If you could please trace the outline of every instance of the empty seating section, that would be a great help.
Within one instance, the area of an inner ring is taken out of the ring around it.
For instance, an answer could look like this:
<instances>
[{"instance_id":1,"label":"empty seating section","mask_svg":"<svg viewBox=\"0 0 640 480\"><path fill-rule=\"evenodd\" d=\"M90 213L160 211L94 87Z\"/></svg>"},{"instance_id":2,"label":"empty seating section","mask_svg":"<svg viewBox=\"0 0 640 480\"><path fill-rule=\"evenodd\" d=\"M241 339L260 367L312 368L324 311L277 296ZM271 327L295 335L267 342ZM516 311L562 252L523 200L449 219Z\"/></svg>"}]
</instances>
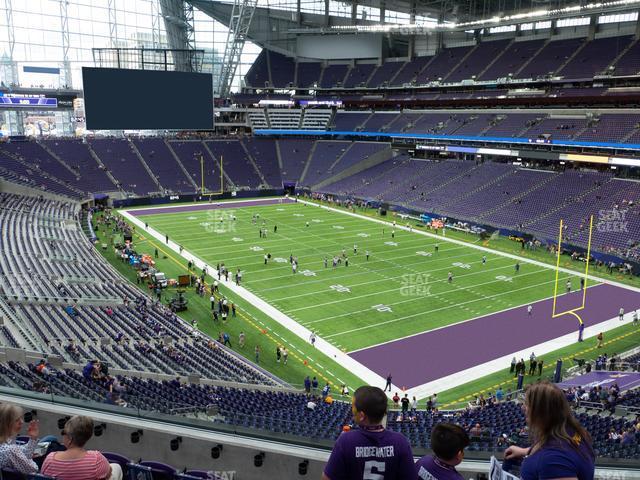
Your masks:
<instances>
[{"instance_id":1,"label":"empty seating section","mask_svg":"<svg viewBox=\"0 0 640 480\"><path fill-rule=\"evenodd\" d=\"M76 173L71 168L54 158L40 143L33 141L14 141L0 145L0 148L18 158L22 161L34 165L42 174L54 177L59 180L64 184L70 187L81 191L85 191Z\"/></svg>"},{"instance_id":2,"label":"empty seating section","mask_svg":"<svg viewBox=\"0 0 640 480\"><path fill-rule=\"evenodd\" d=\"M473 169L475 166L473 162L454 161L449 161L445 162L436 162L422 175L414 175L411 179L410 188L395 195L388 198L395 203L404 204L416 203L412 201L416 198L423 198L433 190L442 188L443 184L455 183L458 176L463 175Z\"/></svg>"},{"instance_id":3,"label":"empty seating section","mask_svg":"<svg viewBox=\"0 0 640 480\"><path fill-rule=\"evenodd\" d=\"M398 115L396 112L390 112L389 114L381 113L377 113L370 116L367 120L362 126L362 130L368 132L375 132L377 131L382 132L387 131L387 126L393 122Z\"/></svg>"},{"instance_id":4,"label":"empty seating section","mask_svg":"<svg viewBox=\"0 0 640 480\"><path fill-rule=\"evenodd\" d=\"M491 212L491 214L483 216L485 220L489 221L494 225L512 228L521 228L531 221L560 207L569 201L574 201L576 197L584 193L594 186L596 182L608 178L603 174L569 170L561 174L554 174L534 188L529 191L516 191L512 202Z\"/></svg>"},{"instance_id":5,"label":"empty seating section","mask_svg":"<svg viewBox=\"0 0 640 480\"><path fill-rule=\"evenodd\" d=\"M284 88L293 85L295 64L292 58L283 55L272 51L268 51L269 55L268 60L269 67L272 86L278 88Z\"/></svg>"},{"instance_id":6,"label":"empty seating section","mask_svg":"<svg viewBox=\"0 0 640 480\"><path fill-rule=\"evenodd\" d=\"M248 73L245 76L245 81L248 86L263 88L265 85L270 83L269 70L267 60L267 50L263 49L249 69Z\"/></svg>"},{"instance_id":7,"label":"empty seating section","mask_svg":"<svg viewBox=\"0 0 640 480\"><path fill-rule=\"evenodd\" d=\"M367 87L372 88L389 85L390 81L395 75L399 68L405 64L402 62L396 62L388 61L377 67L375 71L367 83Z\"/></svg>"},{"instance_id":8,"label":"empty seating section","mask_svg":"<svg viewBox=\"0 0 640 480\"><path fill-rule=\"evenodd\" d=\"M275 141L267 138L253 138L249 137L242 140L253 160L260 163L260 170L269 188L282 188L282 180L278 161Z\"/></svg>"},{"instance_id":9,"label":"empty seating section","mask_svg":"<svg viewBox=\"0 0 640 480\"><path fill-rule=\"evenodd\" d=\"M458 65L471 50L475 46L466 46L462 47L448 48L439 52L434 60L418 75L417 84L424 84L432 81L436 81L441 78L444 79L450 73L452 69Z\"/></svg>"},{"instance_id":10,"label":"empty seating section","mask_svg":"<svg viewBox=\"0 0 640 480\"><path fill-rule=\"evenodd\" d=\"M29 345L14 345L59 355L71 363L83 363L93 358L101 359L116 368L176 375L199 374L206 378L229 380L244 383L279 384L277 380L243 361L232 352L206 338L193 336L193 329L164 306L151 302L119 275L95 250L78 226L78 204L0 193L0 229L4 250L0 260L0 285L1 307L10 309L9 315L20 320L22 334L29 338ZM74 341L77 351L67 349L70 339ZM162 340L170 336L173 341L170 346ZM0 334L5 339L9 330L5 328Z\"/></svg>"},{"instance_id":11,"label":"empty seating section","mask_svg":"<svg viewBox=\"0 0 640 480\"><path fill-rule=\"evenodd\" d=\"M568 39L566 40L558 40L549 42L540 50L536 56L532 58L526 66L514 76L517 78L535 78L555 73L585 42L585 39Z\"/></svg>"},{"instance_id":12,"label":"empty seating section","mask_svg":"<svg viewBox=\"0 0 640 480\"><path fill-rule=\"evenodd\" d=\"M64 196L72 198L79 198L84 196L82 193L65 185L63 182L40 171L38 167L25 161L19 160L13 155L6 151L0 150L0 176L10 181Z\"/></svg>"},{"instance_id":13,"label":"empty seating section","mask_svg":"<svg viewBox=\"0 0 640 480\"><path fill-rule=\"evenodd\" d=\"M512 40L497 40L479 43L469 56L454 70L445 78L445 82L457 82L477 76L484 70L491 61L500 55Z\"/></svg>"},{"instance_id":14,"label":"empty seating section","mask_svg":"<svg viewBox=\"0 0 640 480\"><path fill-rule=\"evenodd\" d=\"M528 127L529 122L533 122L538 118L538 114L520 114L516 115L510 114L496 114L490 122L490 127L484 131L484 136L491 137L502 137L506 138L511 137L516 137Z\"/></svg>"},{"instance_id":15,"label":"empty seating section","mask_svg":"<svg viewBox=\"0 0 640 480\"><path fill-rule=\"evenodd\" d=\"M479 80L493 80L507 77L510 75L514 75L520 70L525 63L529 61L544 44L546 40L515 41L506 48L503 54L478 77Z\"/></svg>"},{"instance_id":16,"label":"empty seating section","mask_svg":"<svg viewBox=\"0 0 640 480\"><path fill-rule=\"evenodd\" d=\"M344 82L344 87L347 88L366 86L368 80L372 73L376 67L375 64L358 64L351 68Z\"/></svg>"},{"instance_id":17,"label":"empty seating section","mask_svg":"<svg viewBox=\"0 0 640 480\"><path fill-rule=\"evenodd\" d=\"M348 70L348 65L344 64L332 64L334 65L329 65L324 68L321 78L320 85L323 88L331 88L337 85L341 85L344 80Z\"/></svg>"},{"instance_id":18,"label":"empty seating section","mask_svg":"<svg viewBox=\"0 0 640 480\"><path fill-rule=\"evenodd\" d=\"M597 217L601 210L624 211L628 232L608 232L605 228L594 232L593 243L598 250L625 256L628 252L629 243L640 237L640 190L636 181L611 180L610 174L569 170L564 173L524 169L509 165L487 163L472 169L471 161L462 166L459 162L437 162L410 160L392 166L389 161L322 188L322 192L352 195L364 198L389 201L426 211L507 228L529 231L545 238L553 239L558 221L562 218L566 219L568 241L585 247L587 243L589 212ZM393 168L388 176L375 173L386 171L384 167Z\"/></svg>"},{"instance_id":19,"label":"empty seating section","mask_svg":"<svg viewBox=\"0 0 640 480\"><path fill-rule=\"evenodd\" d=\"M477 135L482 133L491 126L491 122L494 117L494 114L475 114L469 115L457 120L457 128L451 133L455 135Z\"/></svg>"},{"instance_id":20,"label":"empty seating section","mask_svg":"<svg viewBox=\"0 0 640 480\"><path fill-rule=\"evenodd\" d=\"M155 183L141 163L128 141L119 139L94 139L89 142L91 147L104 165L119 183L123 190L135 193L139 195L145 196L152 192L157 192L158 188Z\"/></svg>"},{"instance_id":21,"label":"empty seating section","mask_svg":"<svg viewBox=\"0 0 640 480\"><path fill-rule=\"evenodd\" d=\"M589 215L594 213L596 220L601 210L624 210L628 232L609 232L604 229L594 232L594 245L601 250L623 255L632 240L640 238L640 190L637 182L612 179L609 173L569 170L563 173L522 168L513 165L487 162L476 166L473 162L450 161L434 162L397 157L323 187L322 192L391 202L408 206L419 210L493 225L499 227L529 231L544 238L553 238L560 218L565 219L567 238L573 243L586 247Z\"/></svg>"},{"instance_id":22,"label":"empty seating section","mask_svg":"<svg viewBox=\"0 0 640 480\"><path fill-rule=\"evenodd\" d=\"M264 109L257 110L251 110L247 112L247 116L250 124L254 129L265 129L269 128L268 119Z\"/></svg>"},{"instance_id":23,"label":"empty seating section","mask_svg":"<svg viewBox=\"0 0 640 480\"><path fill-rule=\"evenodd\" d=\"M632 36L621 36L608 38L596 39L589 42L579 51L573 59L558 72L558 75L567 78L575 79L582 78L590 78L601 73L623 50L628 47L633 39Z\"/></svg>"},{"instance_id":24,"label":"empty seating section","mask_svg":"<svg viewBox=\"0 0 640 480\"><path fill-rule=\"evenodd\" d=\"M574 139L578 140L593 141L604 140L608 142L619 142L623 141L633 132L637 130L640 125L640 114L604 114L598 117L598 120L591 125L583 132Z\"/></svg>"},{"instance_id":25,"label":"empty seating section","mask_svg":"<svg viewBox=\"0 0 640 480\"><path fill-rule=\"evenodd\" d=\"M301 180L304 185L311 186L326 178L331 167L345 152L352 143L347 141L325 141L321 140L316 142L315 147L309 160L309 164L307 168L305 176Z\"/></svg>"},{"instance_id":26,"label":"empty seating section","mask_svg":"<svg viewBox=\"0 0 640 480\"><path fill-rule=\"evenodd\" d=\"M87 192L105 192L118 190L104 170L91 155L86 144L79 140L61 140L44 140L43 144L67 163L69 167L77 173L80 179L80 183Z\"/></svg>"},{"instance_id":27,"label":"empty seating section","mask_svg":"<svg viewBox=\"0 0 640 480\"><path fill-rule=\"evenodd\" d=\"M416 82L418 75L434 57L432 56L421 56L407 62L404 65L399 71L391 83L392 86L402 86L406 84L411 84Z\"/></svg>"},{"instance_id":28,"label":"empty seating section","mask_svg":"<svg viewBox=\"0 0 640 480\"><path fill-rule=\"evenodd\" d=\"M312 410L305 407L310 399L306 395L284 390L261 391L248 388L235 388L197 384L179 384L164 380L143 379L130 376L117 376L123 391L120 396L130 408L167 414L190 415L196 412L206 413L213 408L217 414L209 420L251 429L279 433L314 439L336 440L343 427L351 422L351 404L336 400L331 405L321 402ZM499 442L504 436L525 447L530 441L522 432L525 428L525 417L521 404L515 401L504 401L477 408L462 410L416 411L414 421L402 421L398 411L390 410L387 421L387 429L404 434L414 448L431 448L430 431L434 425L443 422L455 423L467 430L478 423L482 426L482 434L470 436L471 442L467 449L473 452L501 450ZM10 362L0 363L0 384L7 387L38 391L45 382L55 394L84 400L103 401L108 391L102 384L85 378L75 370L50 368L50 373L43 376L33 371L33 366ZM608 439L609 432L634 429L633 419L576 412L577 419L591 434L596 455L607 457L635 459L640 452L640 446L637 441L625 446ZM637 390L630 390L621 397L625 405L637 404Z\"/></svg>"},{"instance_id":29,"label":"empty seating section","mask_svg":"<svg viewBox=\"0 0 640 480\"><path fill-rule=\"evenodd\" d=\"M224 171L236 186L242 189L258 189L263 183L250 160L244 147L239 140L218 140L216 141L205 141L206 144L218 161L221 157L224 159L223 164Z\"/></svg>"},{"instance_id":30,"label":"empty seating section","mask_svg":"<svg viewBox=\"0 0 640 480\"><path fill-rule=\"evenodd\" d=\"M335 115L333 131L358 131L360 128L370 116L371 112L339 112Z\"/></svg>"},{"instance_id":31,"label":"empty seating section","mask_svg":"<svg viewBox=\"0 0 640 480\"><path fill-rule=\"evenodd\" d=\"M389 145L384 143L368 142L353 142L345 153L340 159L327 173L331 175L339 173L385 150L390 150Z\"/></svg>"},{"instance_id":32,"label":"empty seating section","mask_svg":"<svg viewBox=\"0 0 640 480\"><path fill-rule=\"evenodd\" d=\"M541 135L549 135L553 139L570 139L580 132L588 126L588 120L585 118L554 118L549 118L541 119L541 121L537 122L525 131L522 136L534 139Z\"/></svg>"},{"instance_id":33,"label":"empty seating section","mask_svg":"<svg viewBox=\"0 0 640 480\"><path fill-rule=\"evenodd\" d=\"M314 141L301 139L281 139L277 141L280 151L282 163L282 169L281 173L283 181L288 182L299 182L301 176L308 161Z\"/></svg>"},{"instance_id":34,"label":"empty seating section","mask_svg":"<svg viewBox=\"0 0 640 480\"><path fill-rule=\"evenodd\" d=\"M206 149L202 142L193 140L187 141L170 141L169 144L192 179L195 184L200 188L203 182L206 190L210 192L220 192L222 188L220 174L220 158L213 158ZM223 159L223 170L226 171L227 167L226 161L231 159ZM204 170L204 179L201 177Z\"/></svg>"},{"instance_id":35,"label":"empty seating section","mask_svg":"<svg viewBox=\"0 0 640 480\"><path fill-rule=\"evenodd\" d=\"M542 39L527 40L521 37L495 40L485 39L474 45L444 47L433 56L420 56L403 61L396 58L387 60L379 65L372 63L355 63L325 64L318 62L295 61L281 54L264 49L244 77L248 87L263 88L267 85L277 88L288 88L292 85L301 88L314 88L315 84L322 88L366 88L371 89L412 85L424 85L440 79L446 83L454 83L473 78L484 81L512 77L522 79L539 77L552 74L568 79L589 79L604 73L619 76L634 75L640 72L640 45L630 34L588 40L584 38ZM608 70L612 63L615 68Z\"/></svg>"},{"instance_id":36,"label":"empty seating section","mask_svg":"<svg viewBox=\"0 0 640 480\"><path fill-rule=\"evenodd\" d=\"M617 76L637 75L640 71L640 43L636 40L627 51L613 64L614 68L613 72Z\"/></svg>"},{"instance_id":37,"label":"empty seating section","mask_svg":"<svg viewBox=\"0 0 640 480\"><path fill-rule=\"evenodd\" d=\"M349 176L331 184L325 188L326 192L341 195L357 196L361 198L372 199L378 191L377 189L380 182L394 174L396 168L404 162L408 162L408 157L404 155L399 155L367 169L355 175Z\"/></svg>"},{"instance_id":38,"label":"empty seating section","mask_svg":"<svg viewBox=\"0 0 640 480\"><path fill-rule=\"evenodd\" d=\"M185 192L193 189L192 184L178 164L163 139L159 138L146 138L133 141L141 155L164 189L174 192Z\"/></svg>"},{"instance_id":39,"label":"empty seating section","mask_svg":"<svg viewBox=\"0 0 640 480\"><path fill-rule=\"evenodd\" d=\"M450 176L455 177L451 181L433 185L427 184L417 188L412 194L413 200L410 202L425 211L438 213L446 211L446 207L458 199L478 190L493 182L510 174L516 169L512 166L507 164L489 163L476 168L467 165L457 167L459 169Z\"/></svg>"},{"instance_id":40,"label":"empty seating section","mask_svg":"<svg viewBox=\"0 0 640 480\"><path fill-rule=\"evenodd\" d=\"M303 88L307 87L311 87L315 84L318 83L322 69L322 64L317 62L299 62L296 64L297 68L296 85Z\"/></svg>"},{"instance_id":41,"label":"empty seating section","mask_svg":"<svg viewBox=\"0 0 640 480\"><path fill-rule=\"evenodd\" d=\"M320 109L306 109L303 113L301 128L304 130L320 130L324 131L328 129L328 126L331 121L333 114L332 110Z\"/></svg>"},{"instance_id":42,"label":"empty seating section","mask_svg":"<svg viewBox=\"0 0 640 480\"><path fill-rule=\"evenodd\" d=\"M270 109L267 111L269 124L272 129L297 129L300 127L302 110L298 109Z\"/></svg>"}]
</instances>

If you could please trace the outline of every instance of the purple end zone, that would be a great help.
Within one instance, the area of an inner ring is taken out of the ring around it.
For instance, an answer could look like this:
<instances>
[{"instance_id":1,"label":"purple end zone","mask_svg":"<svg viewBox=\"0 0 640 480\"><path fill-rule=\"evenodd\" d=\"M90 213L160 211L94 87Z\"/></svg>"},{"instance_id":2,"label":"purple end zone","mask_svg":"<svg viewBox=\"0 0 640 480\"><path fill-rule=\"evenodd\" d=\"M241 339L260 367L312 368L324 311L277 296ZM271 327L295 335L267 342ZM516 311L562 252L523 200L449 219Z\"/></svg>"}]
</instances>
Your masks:
<instances>
[{"instance_id":1,"label":"purple end zone","mask_svg":"<svg viewBox=\"0 0 640 480\"><path fill-rule=\"evenodd\" d=\"M218 202L197 204L180 206L166 207L159 207L142 209L128 210L128 213L136 217L140 216L170 213L179 213L195 211L233 208L237 208L257 206L263 206L279 204L296 203L291 199L270 199L266 200Z\"/></svg>"},{"instance_id":2,"label":"purple end zone","mask_svg":"<svg viewBox=\"0 0 640 480\"><path fill-rule=\"evenodd\" d=\"M640 372L594 371L562 382L558 385L563 388L576 387L580 386L589 388L597 386L611 386L615 383L619 386L621 391L632 389L640 385Z\"/></svg>"},{"instance_id":3,"label":"purple end zone","mask_svg":"<svg viewBox=\"0 0 640 480\"><path fill-rule=\"evenodd\" d=\"M526 305L447 327L351 353L350 356L383 377L391 373L395 385L411 388L481 364L553 339L575 331L577 340L578 320L570 314L552 319L552 299L535 302L531 316L527 315ZM627 312L640 308L640 293L630 290L606 284L601 284L588 289L585 309L579 313L586 327L617 317L620 306ZM581 304L581 291L559 297L558 313L566 310L571 303L571 308Z\"/></svg>"}]
</instances>

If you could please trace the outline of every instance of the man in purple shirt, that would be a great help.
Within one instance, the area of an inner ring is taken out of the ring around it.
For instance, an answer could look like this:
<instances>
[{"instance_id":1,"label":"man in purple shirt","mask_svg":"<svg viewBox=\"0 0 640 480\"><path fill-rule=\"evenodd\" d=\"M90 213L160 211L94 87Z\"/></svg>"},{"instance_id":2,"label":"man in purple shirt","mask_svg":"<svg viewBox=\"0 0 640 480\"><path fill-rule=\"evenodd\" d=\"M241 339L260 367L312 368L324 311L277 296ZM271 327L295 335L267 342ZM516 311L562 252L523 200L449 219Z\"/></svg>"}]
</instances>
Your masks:
<instances>
[{"instance_id":1,"label":"man in purple shirt","mask_svg":"<svg viewBox=\"0 0 640 480\"><path fill-rule=\"evenodd\" d=\"M431 433L431 445L434 455L427 455L423 457L416 463L415 468L418 479L427 480L463 480L463 476L456 471L455 466L462 462L464 455L464 449L469 445L470 441L466 432L460 426L448 423L441 423L434 426Z\"/></svg>"},{"instance_id":2,"label":"man in purple shirt","mask_svg":"<svg viewBox=\"0 0 640 480\"><path fill-rule=\"evenodd\" d=\"M402 434L385 430L382 422L387 410L387 398L381 388L370 386L362 386L354 392L352 410L357 429L342 433L337 440L323 474L322 480L390 480L394 479L402 480L415 478L415 468L410 444Z\"/></svg>"}]
</instances>

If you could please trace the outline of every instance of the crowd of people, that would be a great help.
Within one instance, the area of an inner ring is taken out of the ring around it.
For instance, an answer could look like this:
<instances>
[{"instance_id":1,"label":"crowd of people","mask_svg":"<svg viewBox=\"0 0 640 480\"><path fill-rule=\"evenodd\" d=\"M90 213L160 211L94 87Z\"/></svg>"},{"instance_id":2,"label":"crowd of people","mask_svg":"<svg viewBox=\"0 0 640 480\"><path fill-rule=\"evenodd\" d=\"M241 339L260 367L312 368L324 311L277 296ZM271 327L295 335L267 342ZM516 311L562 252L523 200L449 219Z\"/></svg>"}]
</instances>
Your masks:
<instances>
[{"instance_id":1,"label":"crowd of people","mask_svg":"<svg viewBox=\"0 0 640 480\"><path fill-rule=\"evenodd\" d=\"M455 468L464 460L465 450L472 438L482 436L483 430L479 424L473 425L468 431L460 425L444 423L434 425L431 431L431 446L433 453L421 458L415 463L409 441L401 434L387 430L384 426L384 418L387 413L387 398L384 392L376 387L364 386L355 391L352 404L353 426L347 426L337 440L323 474L323 480L374 478L381 480L395 479L460 480L464 478ZM522 406L526 419L529 442L527 446L505 445L503 469L510 471L518 461L522 480L570 478L581 480L593 480L595 470L595 456L590 435L574 416L564 393L556 386L547 382L541 382L528 387Z\"/></svg>"},{"instance_id":2,"label":"crowd of people","mask_svg":"<svg viewBox=\"0 0 640 480\"><path fill-rule=\"evenodd\" d=\"M39 421L33 418L26 422L24 410L16 405L5 403L0 405L0 468L4 470L13 470L19 474L28 475L40 474L60 480L122 480L123 474L120 464L110 464L104 455L98 451L84 448L94 433L94 422L90 417L76 415L65 421L60 440L54 436L40 437ZM22 431L26 423L27 442L22 444L15 440ZM36 456L36 448L40 445L46 445L45 453Z\"/></svg>"}]
</instances>

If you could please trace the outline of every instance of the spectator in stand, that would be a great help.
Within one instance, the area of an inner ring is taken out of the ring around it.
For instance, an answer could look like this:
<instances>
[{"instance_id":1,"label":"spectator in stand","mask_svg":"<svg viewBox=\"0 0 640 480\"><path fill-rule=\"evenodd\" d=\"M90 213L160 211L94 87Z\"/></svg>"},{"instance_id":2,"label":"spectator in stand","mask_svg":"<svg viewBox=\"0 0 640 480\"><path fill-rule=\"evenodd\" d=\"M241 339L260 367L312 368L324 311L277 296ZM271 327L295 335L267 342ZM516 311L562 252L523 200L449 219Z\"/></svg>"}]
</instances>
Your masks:
<instances>
[{"instance_id":1,"label":"spectator in stand","mask_svg":"<svg viewBox=\"0 0 640 480\"><path fill-rule=\"evenodd\" d=\"M35 368L36 372L41 375L45 375L49 373L48 369L46 365L46 360L42 359Z\"/></svg>"},{"instance_id":2,"label":"spectator in stand","mask_svg":"<svg viewBox=\"0 0 640 480\"><path fill-rule=\"evenodd\" d=\"M55 452L48 455L44 462L42 469L42 474L52 476L59 480L122 480L122 470L118 464L109 464L108 460L98 451L92 450L87 451L84 447L93 434L94 426L92 419L84 416L74 416L66 422L63 432L63 444L67 451Z\"/></svg>"},{"instance_id":3,"label":"spectator in stand","mask_svg":"<svg viewBox=\"0 0 640 480\"><path fill-rule=\"evenodd\" d=\"M27 433L29 440L25 445L16 445L15 438L20 432L24 423L22 408L14 405L5 403L0 406L0 468L4 469L9 468L17 471L23 474L32 474L38 472L38 466L33 460L33 454L38 442L39 428L38 420L31 421L28 426Z\"/></svg>"},{"instance_id":4,"label":"spectator in stand","mask_svg":"<svg viewBox=\"0 0 640 480\"><path fill-rule=\"evenodd\" d=\"M418 460L415 465L416 472L419 479L430 480L463 480L464 477L454 468L463 461L464 453L464 449L468 446L470 442L469 438L464 429L457 425L446 423L442 423L434 426L431 432L431 445L434 455L427 455Z\"/></svg>"},{"instance_id":5,"label":"spectator in stand","mask_svg":"<svg viewBox=\"0 0 640 480\"><path fill-rule=\"evenodd\" d=\"M352 409L354 420L359 428L344 432L338 437L322 477L323 480L375 478L379 480L404 479L416 478L412 452L408 440L401 434L386 430L382 424L384 418L387 412L387 397L381 388L369 386L362 386L355 391L353 400Z\"/></svg>"},{"instance_id":6,"label":"spectator in stand","mask_svg":"<svg viewBox=\"0 0 640 480\"><path fill-rule=\"evenodd\" d=\"M580 480L592 480L594 476L594 469L595 456L590 435L574 416L565 395L557 386L545 381L531 385L527 388L523 405L527 424L530 429L532 446L528 448L512 446L505 450L505 460L524 459L521 469L521 480L570 478Z\"/></svg>"}]
</instances>

